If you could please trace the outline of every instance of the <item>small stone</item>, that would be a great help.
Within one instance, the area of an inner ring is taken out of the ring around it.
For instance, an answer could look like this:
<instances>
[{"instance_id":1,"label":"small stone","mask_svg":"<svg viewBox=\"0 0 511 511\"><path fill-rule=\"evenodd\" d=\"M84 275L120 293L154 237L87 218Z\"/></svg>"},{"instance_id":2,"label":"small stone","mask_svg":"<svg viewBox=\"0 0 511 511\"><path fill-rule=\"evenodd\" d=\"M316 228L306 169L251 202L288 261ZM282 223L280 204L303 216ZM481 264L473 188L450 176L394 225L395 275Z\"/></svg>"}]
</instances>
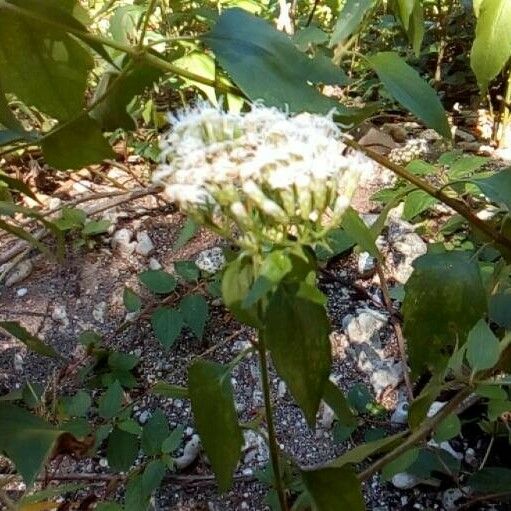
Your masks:
<instances>
[{"instance_id":1,"label":"small stone","mask_svg":"<svg viewBox=\"0 0 511 511\"><path fill-rule=\"evenodd\" d=\"M51 317L54 321L57 321L67 326L69 325L69 321L67 315L66 307L63 305L57 305L59 304L55 305L52 312Z\"/></svg>"},{"instance_id":2,"label":"small stone","mask_svg":"<svg viewBox=\"0 0 511 511\"><path fill-rule=\"evenodd\" d=\"M447 403L443 402L436 401L431 404L431 405L427 413L427 417L430 418L437 414Z\"/></svg>"},{"instance_id":3,"label":"small stone","mask_svg":"<svg viewBox=\"0 0 511 511\"><path fill-rule=\"evenodd\" d=\"M21 288L17 290L16 293L18 297L22 297L26 295L28 293L28 289L26 288Z\"/></svg>"},{"instance_id":4,"label":"small stone","mask_svg":"<svg viewBox=\"0 0 511 511\"><path fill-rule=\"evenodd\" d=\"M103 468L109 467L108 466L108 460L105 458L100 458L99 463L99 465Z\"/></svg>"},{"instance_id":5,"label":"small stone","mask_svg":"<svg viewBox=\"0 0 511 511\"><path fill-rule=\"evenodd\" d=\"M242 474L246 476L250 476L253 475L253 470L250 468L245 468L244 470L243 468ZM248 505L247 507L244 509L248 509Z\"/></svg>"},{"instance_id":6,"label":"small stone","mask_svg":"<svg viewBox=\"0 0 511 511\"><path fill-rule=\"evenodd\" d=\"M145 257L149 255L155 248L153 243L147 231L141 231L137 233L137 243L135 249L136 253Z\"/></svg>"},{"instance_id":7,"label":"small stone","mask_svg":"<svg viewBox=\"0 0 511 511\"><path fill-rule=\"evenodd\" d=\"M158 270L162 269L162 265L160 263L156 258L152 257L149 261L149 268L152 270Z\"/></svg>"},{"instance_id":8,"label":"small stone","mask_svg":"<svg viewBox=\"0 0 511 511\"><path fill-rule=\"evenodd\" d=\"M415 476L411 474L407 473L398 473L392 477L391 481L394 486L399 489L409 489L413 488L419 484L420 480Z\"/></svg>"},{"instance_id":9,"label":"small stone","mask_svg":"<svg viewBox=\"0 0 511 511\"><path fill-rule=\"evenodd\" d=\"M196 266L202 271L212 274L216 273L224 267L226 263L226 260L221 247L213 247L213 248L202 251L198 256L195 261Z\"/></svg>"},{"instance_id":10,"label":"small stone","mask_svg":"<svg viewBox=\"0 0 511 511\"><path fill-rule=\"evenodd\" d=\"M280 399L284 398L286 393L287 389L286 383L282 380L280 380L277 387L277 397Z\"/></svg>"},{"instance_id":11,"label":"small stone","mask_svg":"<svg viewBox=\"0 0 511 511\"><path fill-rule=\"evenodd\" d=\"M390 419L392 424L397 424L401 425L403 424L407 424L409 407L409 403L406 401L401 401L397 404L396 408L392 414Z\"/></svg>"},{"instance_id":12,"label":"small stone","mask_svg":"<svg viewBox=\"0 0 511 511\"><path fill-rule=\"evenodd\" d=\"M107 306L106 302L103 301L96 304L95 305L92 312L94 319L100 323L104 323L104 318Z\"/></svg>"},{"instance_id":13,"label":"small stone","mask_svg":"<svg viewBox=\"0 0 511 511\"><path fill-rule=\"evenodd\" d=\"M132 231L126 228L123 228L118 230L113 234L111 242L112 248L122 253L127 254L131 254L135 249L136 243L131 241L133 235Z\"/></svg>"},{"instance_id":14,"label":"small stone","mask_svg":"<svg viewBox=\"0 0 511 511\"><path fill-rule=\"evenodd\" d=\"M5 284L6 287L11 287L16 284L24 280L32 273L33 269L33 262L29 259L20 262L12 269L9 272L6 279Z\"/></svg>"},{"instance_id":15,"label":"small stone","mask_svg":"<svg viewBox=\"0 0 511 511\"><path fill-rule=\"evenodd\" d=\"M376 396L380 396L387 388L396 388L402 380L403 376L402 364L398 362L396 363L385 363L381 365L380 369L373 371L370 375L370 382L375 392Z\"/></svg>"},{"instance_id":16,"label":"small stone","mask_svg":"<svg viewBox=\"0 0 511 511\"><path fill-rule=\"evenodd\" d=\"M472 142L476 141L476 137L470 133L464 130L457 127L456 127L454 131L454 134L455 140L460 140L466 142Z\"/></svg>"},{"instance_id":17,"label":"small stone","mask_svg":"<svg viewBox=\"0 0 511 511\"><path fill-rule=\"evenodd\" d=\"M472 448L468 448L465 452L465 462L469 465L474 467L478 465L478 463L475 450Z\"/></svg>"},{"instance_id":18,"label":"small stone","mask_svg":"<svg viewBox=\"0 0 511 511\"><path fill-rule=\"evenodd\" d=\"M186 436L191 437L193 434L194 433L194 429L191 427L187 427L185 431Z\"/></svg>"},{"instance_id":19,"label":"small stone","mask_svg":"<svg viewBox=\"0 0 511 511\"><path fill-rule=\"evenodd\" d=\"M359 254L358 261L358 271L360 275L364 278L370 277L374 274L376 267L376 259L367 252L363 252Z\"/></svg>"},{"instance_id":20,"label":"small stone","mask_svg":"<svg viewBox=\"0 0 511 511\"><path fill-rule=\"evenodd\" d=\"M442 496L442 504L445 511L455 511L460 507L457 505L457 501L464 496L462 491L458 488L450 488L445 491Z\"/></svg>"},{"instance_id":21,"label":"small stone","mask_svg":"<svg viewBox=\"0 0 511 511\"><path fill-rule=\"evenodd\" d=\"M331 407L324 403L322 403L321 409L321 413L318 422L319 426L324 430L327 431L331 429L335 418L335 414Z\"/></svg>"},{"instance_id":22,"label":"small stone","mask_svg":"<svg viewBox=\"0 0 511 511\"><path fill-rule=\"evenodd\" d=\"M151 416L151 412L147 410L145 410L139 415L138 420L141 425L145 424Z\"/></svg>"},{"instance_id":23,"label":"small stone","mask_svg":"<svg viewBox=\"0 0 511 511\"><path fill-rule=\"evenodd\" d=\"M193 435L191 439L185 444L182 455L174 460L176 468L181 470L191 465L195 460L199 454L200 450L200 439L198 435Z\"/></svg>"},{"instance_id":24,"label":"small stone","mask_svg":"<svg viewBox=\"0 0 511 511\"><path fill-rule=\"evenodd\" d=\"M19 353L15 353L13 363L15 372L19 373L23 373L24 360L23 356Z\"/></svg>"},{"instance_id":25,"label":"small stone","mask_svg":"<svg viewBox=\"0 0 511 511\"><path fill-rule=\"evenodd\" d=\"M267 446L263 438L258 434L251 430L247 430L243 432L244 439L245 441L243 446L244 458L244 463L249 464L255 462L263 462L267 461L269 457L268 450Z\"/></svg>"}]
</instances>

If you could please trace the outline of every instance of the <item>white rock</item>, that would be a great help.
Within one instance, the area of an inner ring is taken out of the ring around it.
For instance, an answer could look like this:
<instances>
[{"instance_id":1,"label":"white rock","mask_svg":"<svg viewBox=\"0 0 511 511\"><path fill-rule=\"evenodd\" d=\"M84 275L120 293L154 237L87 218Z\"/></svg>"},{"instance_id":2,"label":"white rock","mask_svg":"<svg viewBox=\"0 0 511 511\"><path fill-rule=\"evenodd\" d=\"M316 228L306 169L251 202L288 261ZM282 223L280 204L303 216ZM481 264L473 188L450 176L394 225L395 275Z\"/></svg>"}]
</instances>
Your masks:
<instances>
[{"instance_id":1,"label":"white rock","mask_svg":"<svg viewBox=\"0 0 511 511\"><path fill-rule=\"evenodd\" d=\"M160 263L156 258L152 257L149 261L149 268L152 270L158 270L162 269L162 265Z\"/></svg>"},{"instance_id":2,"label":"white rock","mask_svg":"<svg viewBox=\"0 0 511 511\"><path fill-rule=\"evenodd\" d=\"M319 426L324 430L327 431L331 429L335 418L335 414L331 407L326 404L327 403L322 403L320 409L320 416L318 422Z\"/></svg>"},{"instance_id":3,"label":"white rock","mask_svg":"<svg viewBox=\"0 0 511 511\"><path fill-rule=\"evenodd\" d=\"M355 317L351 316L346 319L346 325L343 319L343 326L346 330L350 342L355 343L380 342L379 337L379 332L387 323L387 317L382 314L368 309Z\"/></svg>"},{"instance_id":4,"label":"white rock","mask_svg":"<svg viewBox=\"0 0 511 511\"><path fill-rule=\"evenodd\" d=\"M264 462L268 460L269 456L268 449L266 443L263 438L252 430L245 430L243 433L245 442L243 446L244 458L244 462L248 464L255 462Z\"/></svg>"},{"instance_id":5,"label":"white rock","mask_svg":"<svg viewBox=\"0 0 511 511\"><path fill-rule=\"evenodd\" d=\"M98 302L94 307L92 313L92 314L94 318L97 322L102 323L104 322L104 318L107 306L106 302L102 301L103 302Z\"/></svg>"},{"instance_id":6,"label":"white rock","mask_svg":"<svg viewBox=\"0 0 511 511\"><path fill-rule=\"evenodd\" d=\"M419 484L420 480L415 476L411 474L405 473L398 473L392 477L391 481L394 486L399 489L409 489L413 488Z\"/></svg>"},{"instance_id":7,"label":"white rock","mask_svg":"<svg viewBox=\"0 0 511 511\"><path fill-rule=\"evenodd\" d=\"M390 419L392 424L407 424L409 407L409 403L406 401L401 401L397 404L396 408L392 414Z\"/></svg>"},{"instance_id":8,"label":"white rock","mask_svg":"<svg viewBox=\"0 0 511 511\"><path fill-rule=\"evenodd\" d=\"M182 455L174 459L174 461L176 468L181 470L188 467L195 461L199 454L200 450L200 439L198 435L193 435L191 439L186 443Z\"/></svg>"},{"instance_id":9,"label":"white rock","mask_svg":"<svg viewBox=\"0 0 511 511\"><path fill-rule=\"evenodd\" d=\"M21 288L17 290L16 293L18 297L22 297L26 295L28 293L28 289L26 288Z\"/></svg>"},{"instance_id":10,"label":"white rock","mask_svg":"<svg viewBox=\"0 0 511 511\"><path fill-rule=\"evenodd\" d=\"M431 405L427 413L427 417L430 418L437 414L447 403L443 402L436 401L431 404Z\"/></svg>"},{"instance_id":11,"label":"white rock","mask_svg":"<svg viewBox=\"0 0 511 511\"><path fill-rule=\"evenodd\" d=\"M122 253L126 254L130 254L134 251L136 246L136 242L131 242L133 235L132 231L126 228L123 228L118 230L113 234L111 242L112 248Z\"/></svg>"},{"instance_id":12,"label":"white rock","mask_svg":"<svg viewBox=\"0 0 511 511\"><path fill-rule=\"evenodd\" d=\"M67 314L66 307L63 305L58 304L54 306L51 316L52 319L61 323L65 326L69 325L69 322Z\"/></svg>"},{"instance_id":13,"label":"white rock","mask_svg":"<svg viewBox=\"0 0 511 511\"><path fill-rule=\"evenodd\" d=\"M376 267L376 259L367 252L360 252L358 259L358 271L360 275L364 278L370 277L374 274Z\"/></svg>"},{"instance_id":14,"label":"white rock","mask_svg":"<svg viewBox=\"0 0 511 511\"><path fill-rule=\"evenodd\" d=\"M478 463L475 450L472 448L468 448L465 453L464 459L467 464L474 467L478 465Z\"/></svg>"},{"instance_id":15,"label":"white rock","mask_svg":"<svg viewBox=\"0 0 511 511\"><path fill-rule=\"evenodd\" d=\"M14 356L13 363L15 372L20 373L24 372L23 371L24 365L24 360L23 356L19 353L15 353Z\"/></svg>"},{"instance_id":16,"label":"white rock","mask_svg":"<svg viewBox=\"0 0 511 511\"><path fill-rule=\"evenodd\" d=\"M154 245L147 231L141 231L137 233L137 243L135 249L136 253L143 256L147 256L154 251Z\"/></svg>"},{"instance_id":17,"label":"white rock","mask_svg":"<svg viewBox=\"0 0 511 511\"><path fill-rule=\"evenodd\" d=\"M455 458L461 461L462 460L464 456L460 453L454 450L450 443L448 441L444 441L439 444L434 439L430 439L427 444L428 446L441 449L445 451Z\"/></svg>"},{"instance_id":18,"label":"white rock","mask_svg":"<svg viewBox=\"0 0 511 511\"><path fill-rule=\"evenodd\" d=\"M138 419L139 423L143 425L144 424L148 421L151 416L151 412L149 410L145 410L139 415Z\"/></svg>"},{"instance_id":19,"label":"white rock","mask_svg":"<svg viewBox=\"0 0 511 511\"><path fill-rule=\"evenodd\" d=\"M33 269L33 264L31 260L27 259L17 264L14 268L10 270L6 278L5 283L5 287L11 287L16 284L24 280L32 273Z\"/></svg>"},{"instance_id":20,"label":"white rock","mask_svg":"<svg viewBox=\"0 0 511 511\"><path fill-rule=\"evenodd\" d=\"M108 460L105 458L100 458L99 463L100 466L104 468L108 467Z\"/></svg>"},{"instance_id":21,"label":"white rock","mask_svg":"<svg viewBox=\"0 0 511 511\"><path fill-rule=\"evenodd\" d=\"M287 389L286 383L282 380L280 380L277 387L277 397L280 399L284 398L286 393Z\"/></svg>"},{"instance_id":22,"label":"white rock","mask_svg":"<svg viewBox=\"0 0 511 511\"><path fill-rule=\"evenodd\" d=\"M456 511L459 507L456 502L465 495L463 493L459 488L450 488L445 491L442 496L442 504L445 511Z\"/></svg>"},{"instance_id":23,"label":"white rock","mask_svg":"<svg viewBox=\"0 0 511 511\"><path fill-rule=\"evenodd\" d=\"M403 376L402 364L399 362L394 363L386 361L380 368L370 374L370 382L376 395L379 396L388 388L396 388L402 380Z\"/></svg>"},{"instance_id":24,"label":"white rock","mask_svg":"<svg viewBox=\"0 0 511 511\"><path fill-rule=\"evenodd\" d=\"M199 253L198 257L196 259L195 263L200 270L211 274L215 273L223 268L226 264L226 260L221 247L213 247L213 248L205 250Z\"/></svg>"}]
</instances>

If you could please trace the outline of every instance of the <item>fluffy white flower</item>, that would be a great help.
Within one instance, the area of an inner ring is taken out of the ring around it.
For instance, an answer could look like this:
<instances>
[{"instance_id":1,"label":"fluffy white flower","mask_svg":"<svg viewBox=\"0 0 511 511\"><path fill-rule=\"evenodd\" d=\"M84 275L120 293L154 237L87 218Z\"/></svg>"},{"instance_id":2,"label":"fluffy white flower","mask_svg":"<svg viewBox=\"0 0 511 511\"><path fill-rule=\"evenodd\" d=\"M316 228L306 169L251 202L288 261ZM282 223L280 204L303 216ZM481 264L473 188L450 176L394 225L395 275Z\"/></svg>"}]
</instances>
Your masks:
<instances>
[{"instance_id":1,"label":"fluffy white flower","mask_svg":"<svg viewBox=\"0 0 511 511\"><path fill-rule=\"evenodd\" d=\"M327 229L338 224L355 191L360 174L364 172L366 161L357 154L344 156L345 145L342 141L342 134L330 117L302 114L293 117L279 110L255 105L249 113L226 113L205 103L171 117L172 129L161 140L161 163L153 177L154 182L162 184L168 197L200 220L223 229L234 221L241 230L240 237L265 241L282 241L290 234L299 233L299 241L309 243L324 235ZM325 224L325 218L330 218L330 224Z\"/></svg>"}]
</instances>

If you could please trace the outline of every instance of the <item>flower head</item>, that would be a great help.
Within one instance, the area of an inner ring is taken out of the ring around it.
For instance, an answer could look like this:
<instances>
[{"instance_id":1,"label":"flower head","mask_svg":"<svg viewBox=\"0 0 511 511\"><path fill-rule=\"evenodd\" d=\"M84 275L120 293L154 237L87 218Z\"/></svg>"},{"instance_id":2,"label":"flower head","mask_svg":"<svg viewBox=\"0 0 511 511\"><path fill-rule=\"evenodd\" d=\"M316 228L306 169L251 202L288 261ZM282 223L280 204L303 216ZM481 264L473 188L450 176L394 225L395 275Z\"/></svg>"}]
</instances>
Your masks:
<instances>
[{"instance_id":1,"label":"flower head","mask_svg":"<svg viewBox=\"0 0 511 511\"><path fill-rule=\"evenodd\" d=\"M152 180L163 185L168 198L179 203L183 210L220 232L231 232L234 223L240 232L238 241L249 240L277 243L282 242L292 234L301 242L308 243L316 241L339 222L352 197L367 162L359 155L343 155L346 145L342 141L342 133L329 117L307 114L291 116L274 108L254 106L250 112L239 114L230 113L202 104L171 118L172 128L162 139L161 163Z\"/></svg>"}]
</instances>

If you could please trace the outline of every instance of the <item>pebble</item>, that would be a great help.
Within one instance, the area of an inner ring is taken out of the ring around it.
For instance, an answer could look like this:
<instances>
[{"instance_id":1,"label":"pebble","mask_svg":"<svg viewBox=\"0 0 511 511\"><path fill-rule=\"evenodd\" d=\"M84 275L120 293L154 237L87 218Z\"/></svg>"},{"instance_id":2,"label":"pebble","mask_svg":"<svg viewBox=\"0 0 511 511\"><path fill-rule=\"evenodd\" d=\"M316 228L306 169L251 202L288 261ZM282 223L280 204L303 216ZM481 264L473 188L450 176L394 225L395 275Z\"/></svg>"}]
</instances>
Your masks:
<instances>
[{"instance_id":1,"label":"pebble","mask_svg":"<svg viewBox=\"0 0 511 511\"><path fill-rule=\"evenodd\" d=\"M182 455L174 460L176 467L181 470L191 465L195 460L199 454L200 450L200 439L198 435L193 435L191 439L185 444Z\"/></svg>"},{"instance_id":2,"label":"pebble","mask_svg":"<svg viewBox=\"0 0 511 511\"><path fill-rule=\"evenodd\" d=\"M108 467L108 460L105 458L100 458L99 463L100 466L104 468Z\"/></svg>"},{"instance_id":3,"label":"pebble","mask_svg":"<svg viewBox=\"0 0 511 511\"><path fill-rule=\"evenodd\" d=\"M57 321L67 326L69 325L69 321L67 315L66 307L63 305L57 305L59 304L55 305L52 312L51 317L54 321Z\"/></svg>"},{"instance_id":4,"label":"pebble","mask_svg":"<svg viewBox=\"0 0 511 511\"><path fill-rule=\"evenodd\" d=\"M14 356L13 363L15 372L19 373L23 373L24 360L23 356L19 353L15 353Z\"/></svg>"},{"instance_id":5,"label":"pebble","mask_svg":"<svg viewBox=\"0 0 511 511\"><path fill-rule=\"evenodd\" d=\"M205 250L199 253L195 261L196 266L202 271L212 274L216 273L224 267L226 263L226 260L221 247L213 247L213 248Z\"/></svg>"},{"instance_id":6,"label":"pebble","mask_svg":"<svg viewBox=\"0 0 511 511\"><path fill-rule=\"evenodd\" d=\"M144 424L146 423L151 416L151 412L148 410L144 410L146 411L141 412L138 418L139 423L143 425Z\"/></svg>"},{"instance_id":7,"label":"pebble","mask_svg":"<svg viewBox=\"0 0 511 511\"><path fill-rule=\"evenodd\" d=\"M431 405L427 413L427 417L430 418L437 414L447 403L445 402L434 401Z\"/></svg>"},{"instance_id":8,"label":"pebble","mask_svg":"<svg viewBox=\"0 0 511 511\"><path fill-rule=\"evenodd\" d=\"M137 242L135 249L136 253L145 257L149 255L154 251L155 247L147 231L141 231L136 234Z\"/></svg>"},{"instance_id":9,"label":"pebble","mask_svg":"<svg viewBox=\"0 0 511 511\"><path fill-rule=\"evenodd\" d=\"M18 297L22 297L26 295L28 293L28 289L26 288L21 288L17 290L16 293Z\"/></svg>"},{"instance_id":10,"label":"pebble","mask_svg":"<svg viewBox=\"0 0 511 511\"><path fill-rule=\"evenodd\" d=\"M102 323L104 322L104 318L107 306L106 302L102 301L103 302L98 302L94 307L92 313L92 315L97 322Z\"/></svg>"},{"instance_id":11,"label":"pebble","mask_svg":"<svg viewBox=\"0 0 511 511\"><path fill-rule=\"evenodd\" d=\"M34 268L32 261L30 259L19 262L8 274L5 283L5 287L11 287L20 282L26 279L32 272Z\"/></svg>"},{"instance_id":12,"label":"pebble","mask_svg":"<svg viewBox=\"0 0 511 511\"><path fill-rule=\"evenodd\" d=\"M458 508L457 501L463 497L463 492L458 488L450 488L445 491L442 496L442 504L445 511L456 511Z\"/></svg>"},{"instance_id":13,"label":"pebble","mask_svg":"<svg viewBox=\"0 0 511 511\"><path fill-rule=\"evenodd\" d=\"M277 396L279 399L283 399L285 396L287 389L286 383L282 380L280 380L277 387Z\"/></svg>"},{"instance_id":14,"label":"pebble","mask_svg":"<svg viewBox=\"0 0 511 511\"><path fill-rule=\"evenodd\" d=\"M162 265L160 263L156 258L152 257L149 261L149 268L152 270L158 270L162 269Z\"/></svg>"},{"instance_id":15,"label":"pebble","mask_svg":"<svg viewBox=\"0 0 511 511\"><path fill-rule=\"evenodd\" d=\"M399 473L394 475L391 481L394 486L399 489L410 489L418 485L420 481L417 477L411 474L403 472L404 473Z\"/></svg>"},{"instance_id":16,"label":"pebble","mask_svg":"<svg viewBox=\"0 0 511 511\"><path fill-rule=\"evenodd\" d=\"M362 278L366 278L370 277L374 274L376 267L376 259L367 252L363 252L359 254L358 261L358 271Z\"/></svg>"},{"instance_id":17,"label":"pebble","mask_svg":"<svg viewBox=\"0 0 511 511\"><path fill-rule=\"evenodd\" d=\"M469 465L474 467L478 465L478 463L475 450L472 448L467 448L465 452L465 462Z\"/></svg>"},{"instance_id":18,"label":"pebble","mask_svg":"<svg viewBox=\"0 0 511 511\"><path fill-rule=\"evenodd\" d=\"M113 234L111 242L112 248L122 253L127 254L131 254L135 250L136 242L131 242L133 236L133 232L127 228L123 228L118 230Z\"/></svg>"},{"instance_id":19,"label":"pebble","mask_svg":"<svg viewBox=\"0 0 511 511\"><path fill-rule=\"evenodd\" d=\"M391 424L399 424L397 425L407 424L408 417L409 403L406 401L400 401L397 405L394 411L391 416Z\"/></svg>"}]
</instances>

